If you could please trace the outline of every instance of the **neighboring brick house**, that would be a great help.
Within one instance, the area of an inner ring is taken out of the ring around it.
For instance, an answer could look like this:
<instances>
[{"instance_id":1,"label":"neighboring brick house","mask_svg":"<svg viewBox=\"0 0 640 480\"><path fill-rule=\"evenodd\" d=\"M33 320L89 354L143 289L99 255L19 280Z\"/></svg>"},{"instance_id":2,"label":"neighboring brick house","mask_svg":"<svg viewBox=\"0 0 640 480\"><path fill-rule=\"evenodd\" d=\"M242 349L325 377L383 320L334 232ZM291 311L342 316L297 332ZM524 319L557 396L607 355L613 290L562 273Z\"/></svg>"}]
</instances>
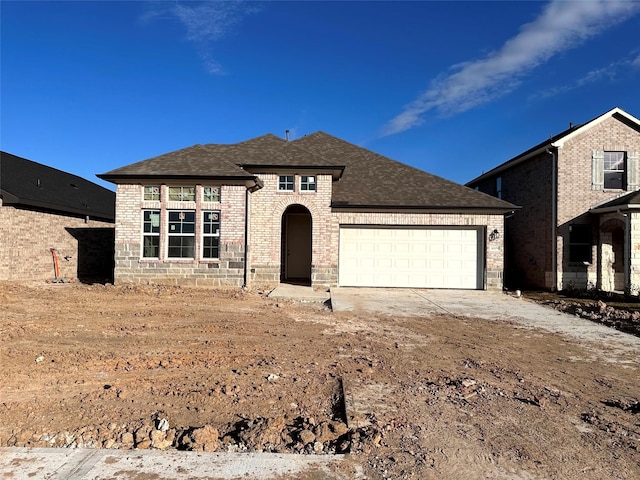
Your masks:
<instances>
[{"instance_id":1,"label":"neighboring brick house","mask_svg":"<svg viewBox=\"0 0 640 480\"><path fill-rule=\"evenodd\" d=\"M270 134L232 145L197 145L129 165L98 176L117 184L116 209L115 282L148 282L205 285L275 285L282 281L324 286L390 286L443 288L502 289L503 254L502 235L504 214L513 211L514 205L392 160L319 131L291 142Z\"/></svg>"},{"instance_id":2,"label":"neighboring brick house","mask_svg":"<svg viewBox=\"0 0 640 480\"><path fill-rule=\"evenodd\" d=\"M637 294L640 285L640 200L638 196L640 137L640 121L619 108L615 108L585 123L573 126L470 181L466 185L521 206L521 211L505 220L505 285L512 288L579 289L596 287L605 291L626 291Z\"/></svg>"},{"instance_id":3,"label":"neighboring brick house","mask_svg":"<svg viewBox=\"0 0 640 480\"><path fill-rule=\"evenodd\" d=\"M56 276L51 248L57 249L60 279L112 280L113 272L115 193L85 179L8 153L0 152L0 280L54 280Z\"/></svg>"}]
</instances>

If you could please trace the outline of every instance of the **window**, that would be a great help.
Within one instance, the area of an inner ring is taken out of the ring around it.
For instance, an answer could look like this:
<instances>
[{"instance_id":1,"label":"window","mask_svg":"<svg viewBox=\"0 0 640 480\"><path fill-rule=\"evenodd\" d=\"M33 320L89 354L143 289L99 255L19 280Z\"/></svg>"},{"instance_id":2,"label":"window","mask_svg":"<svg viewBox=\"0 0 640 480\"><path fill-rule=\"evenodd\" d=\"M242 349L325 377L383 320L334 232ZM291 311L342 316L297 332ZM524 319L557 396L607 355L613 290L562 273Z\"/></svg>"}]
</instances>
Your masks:
<instances>
[{"instance_id":1,"label":"window","mask_svg":"<svg viewBox=\"0 0 640 480\"><path fill-rule=\"evenodd\" d=\"M195 187L169 187L169 201L195 201Z\"/></svg>"},{"instance_id":2,"label":"window","mask_svg":"<svg viewBox=\"0 0 640 480\"><path fill-rule=\"evenodd\" d=\"M220 225L220 211L203 211L203 228L202 235L203 239L202 244L202 258L211 259L219 258L219 247Z\"/></svg>"},{"instance_id":3,"label":"window","mask_svg":"<svg viewBox=\"0 0 640 480\"><path fill-rule=\"evenodd\" d=\"M314 176L301 176L301 182L300 187L301 191L316 191L316 177Z\"/></svg>"},{"instance_id":4,"label":"window","mask_svg":"<svg viewBox=\"0 0 640 480\"><path fill-rule=\"evenodd\" d=\"M625 157L624 152L620 152L604 151L604 189L623 189L626 187L625 168Z\"/></svg>"},{"instance_id":5,"label":"window","mask_svg":"<svg viewBox=\"0 0 640 480\"><path fill-rule=\"evenodd\" d=\"M147 201L160 201L160 187L158 186L144 186L144 200Z\"/></svg>"},{"instance_id":6,"label":"window","mask_svg":"<svg viewBox=\"0 0 640 480\"><path fill-rule=\"evenodd\" d=\"M203 190L203 201L208 202L220 202L220 187L204 187Z\"/></svg>"},{"instance_id":7,"label":"window","mask_svg":"<svg viewBox=\"0 0 640 480\"><path fill-rule=\"evenodd\" d=\"M294 176L292 175L281 175L279 177L278 190L281 191L294 191Z\"/></svg>"},{"instance_id":8,"label":"window","mask_svg":"<svg viewBox=\"0 0 640 480\"><path fill-rule=\"evenodd\" d=\"M174 210L168 212L169 227L168 234L168 258L194 258L195 232L195 212L187 210Z\"/></svg>"},{"instance_id":9,"label":"window","mask_svg":"<svg viewBox=\"0 0 640 480\"><path fill-rule=\"evenodd\" d=\"M591 254L592 247L591 246L591 230L590 225L569 225L569 261L572 262L591 263L592 259Z\"/></svg>"},{"instance_id":10,"label":"window","mask_svg":"<svg viewBox=\"0 0 640 480\"><path fill-rule=\"evenodd\" d=\"M160 210L143 210L143 239L142 258L159 258L159 243L160 221Z\"/></svg>"},{"instance_id":11,"label":"window","mask_svg":"<svg viewBox=\"0 0 640 480\"><path fill-rule=\"evenodd\" d=\"M502 199L502 179L501 177L497 177L495 181L495 186L496 196L498 199Z\"/></svg>"}]
</instances>

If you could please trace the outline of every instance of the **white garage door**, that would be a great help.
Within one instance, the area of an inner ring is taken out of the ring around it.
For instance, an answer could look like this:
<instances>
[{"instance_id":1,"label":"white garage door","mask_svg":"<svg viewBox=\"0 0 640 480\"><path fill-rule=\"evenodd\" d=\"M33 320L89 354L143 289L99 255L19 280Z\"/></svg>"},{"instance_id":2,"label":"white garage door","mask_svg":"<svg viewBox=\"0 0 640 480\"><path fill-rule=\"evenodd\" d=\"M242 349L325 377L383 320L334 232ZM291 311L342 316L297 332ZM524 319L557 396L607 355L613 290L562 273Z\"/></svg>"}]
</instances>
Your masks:
<instances>
[{"instance_id":1,"label":"white garage door","mask_svg":"<svg viewBox=\"0 0 640 480\"><path fill-rule=\"evenodd\" d=\"M339 271L339 286L434 288L479 289L483 286L481 229L433 228L416 228L350 227L342 226L340 230Z\"/></svg>"}]
</instances>

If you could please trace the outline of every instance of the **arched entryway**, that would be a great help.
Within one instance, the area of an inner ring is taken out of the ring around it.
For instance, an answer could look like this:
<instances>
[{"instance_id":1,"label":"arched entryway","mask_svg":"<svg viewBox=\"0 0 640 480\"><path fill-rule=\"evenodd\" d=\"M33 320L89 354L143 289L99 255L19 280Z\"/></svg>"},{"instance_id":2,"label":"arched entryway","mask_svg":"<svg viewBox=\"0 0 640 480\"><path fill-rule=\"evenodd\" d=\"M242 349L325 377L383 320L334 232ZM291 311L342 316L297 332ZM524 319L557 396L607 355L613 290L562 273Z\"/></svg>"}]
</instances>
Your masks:
<instances>
[{"instance_id":1,"label":"arched entryway","mask_svg":"<svg viewBox=\"0 0 640 480\"><path fill-rule=\"evenodd\" d=\"M282 219L281 262L281 281L287 283L292 283L310 285L311 281L312 246L312 220L310 212L306 207L296 204L288 207L283 214Z\"/></svg>"}]
</instances>

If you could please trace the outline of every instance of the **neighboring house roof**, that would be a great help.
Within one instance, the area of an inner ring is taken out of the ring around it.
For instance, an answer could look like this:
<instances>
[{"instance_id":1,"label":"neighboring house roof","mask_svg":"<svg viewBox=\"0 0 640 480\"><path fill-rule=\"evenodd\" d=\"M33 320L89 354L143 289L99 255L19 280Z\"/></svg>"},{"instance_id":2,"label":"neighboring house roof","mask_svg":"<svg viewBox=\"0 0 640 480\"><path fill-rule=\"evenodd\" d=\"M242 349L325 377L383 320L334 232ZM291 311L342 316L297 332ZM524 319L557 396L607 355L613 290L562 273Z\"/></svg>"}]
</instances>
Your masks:
<instances>
[{"instance_id":1,"label":"neighboring house roof","mask_svg":"<svg viewBox=\"0 0 640 480\"><path fill-rule=\"evenodd\" d=\"M590 208L590 212L595 213L604 213L634 209L640 209L640 191L632 191L634 192L627 193L611 200L605 201Z\"/></svg>"},{"instance_id":2,"label":"neighboring house roof","mask_svg":"<svg viewBox=\"0 0 640 480\"><path fill-rule=\"evenodd\" d=\"M94 217L113 221L115 217L115 193L107 189L78 176L5 152L0 152L0 194L5 205L20 205Z\"/></svg>"},{"instance_id":3,"label":"neighboring house roof","mask_svg":"<svg viewBox=\"0 0 640 480\"><path fill-rule=\"evenodd\" d=\"M106 180L121 181L150 178L174 179L178 178L241 179L250 180L257 179L250 171L258 172L262 169L308 169L329 171L334 177L332 200L332 207L450 209L476 209L510 211L518 207L507 202L411 167L322 132L318 132L290 142L272 134L265 135L235 144L217 144L197 145L129 165L97 176Z\"/></svg>"},{"instance_id":4,"label":"neighboring house roof","mask_svg":"<svg viewBox=\"0 0 640 480\"><path fill-rule=\"evenodd\" d=\"M531 148L507 161L499 165L466 183L468 186L494 176L501 172L506 170L540 154L551 148L560 148L568 141L592 127L609 118L615 118L621 121L627 125L640 131L640 120L628 113L618 107L615 107L607 112L583 124L574 125L560 133L555 135Z\"/></svg>"},{"instance_id":5,"label":"neighboring house roof","mask_svg":"<svg viewBox=\"0 0 640 480\"><path fill-rule=\"evenodd\" d=\"M332 207L344 207L458 209L482 209L510 211L519 208L510 203L396 161L322 132L318 132L293 141L292 143L324 157L337 158L346 167L341 180L333 184Z\"/></svg>"}]
</instances>

